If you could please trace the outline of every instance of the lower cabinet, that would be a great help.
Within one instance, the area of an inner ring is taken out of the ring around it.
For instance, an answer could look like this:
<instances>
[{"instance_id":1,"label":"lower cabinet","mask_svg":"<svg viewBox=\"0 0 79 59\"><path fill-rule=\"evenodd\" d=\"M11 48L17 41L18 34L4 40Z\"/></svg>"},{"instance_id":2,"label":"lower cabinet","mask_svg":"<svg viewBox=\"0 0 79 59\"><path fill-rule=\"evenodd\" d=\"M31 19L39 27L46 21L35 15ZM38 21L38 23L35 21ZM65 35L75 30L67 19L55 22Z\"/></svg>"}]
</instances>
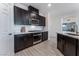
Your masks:
<instances>
[{"instance_id":1,"label":"lower cabinet","mask_svg":"<svg viewBox=\"0 0 79 59\"><path fill-rule=\"evenodd\" d=\"M57 34L57 47L63 55L68 56L76 56L77 50L76 52L77 44L77 39L67 36L61 34Z\"/></svg>"},{"instance_id":2,"label":"lower cabinet","mask_svg":"<svg viewBox=\"0 0 79 59\"><path fill-rule=\"evenodd\" d=\"M17 52L23 49L33 45L33 40L30 38L32 38L32 34L23 34L25 35L21 34L19 35L15 35L14 38L14 51Z\"/></svg>"},{"instance_id":3,"label":"lower cabinet","mask_svg":"<svg viewBox=\"0 0 79 59\"><path fill-rule=\"evenodd\" d=\"M59 33L57 36L57 47L63 54L64 50L64 43L63 34L62 37Z\"/></svg>"},{"instance_id":4,"label":"lower cabinet","mask_svg":"<svg viewBox=\"0 0 79 59\"><path fill-rule=\"evenodd\" d=\"M46 31L47 32L42 32L42 41L44 41L48 39L48 32Z\"/></svg>"},{"instance_id":5,"label":"lower cabinet","mask_svg":"<svg viewBox=\"0 0 79 59\"><path fill-rule=\"evenodd\" d=\"M16 36L15 34L14 39L14 51L16 52L24 48L25 47L24 44L24 36L22 35L18 35Z\"/></svg>"},{"instance_id":6,"label":"lower cabinet","mask_svg":"<svg viewBox=\"0 0 79 59\"><path fill-rule=\"evenodd\" d=\"M77 56L79 56L79 39L77 42Z\"/></svg>"},{"instance_id":7,"label":"lower cabinet","mask_svg":"<svg viewBox=\"0 0 79 59\"><path fill-rule=\"evenodd\" d=\"M25 45L25 47L29 47L33 45L33 35L31 34L27 34L24 41Z\"/></svg>"},{"instance_id":8,"label":"lower cabinet","mask_svg":"<svg viewBox=\"0 0 79 59\"><path fill-rule=\"evenodd\" d=\"M33 42L34 38L33 35L34 33L30 33L28 34L19 34L14 36L14 51L15 53L19 51L29 47L32 46L33 46ZM40 40L44 41L48 39L48 32L42 32L42 39ZM37 33L35 33L35 34L36 34Z\"/></svg>"},{"instance_id":9,"label":"lower cabinet","mask_svg":"<svg viewBox=\"0 0 79 59\"><path fill-rule=\"evenodd\" d=\"M76 39L66 36L64 36L65 40L64 49L64 55L67 56L76 56Z\"/></svg>"}]
</instances>

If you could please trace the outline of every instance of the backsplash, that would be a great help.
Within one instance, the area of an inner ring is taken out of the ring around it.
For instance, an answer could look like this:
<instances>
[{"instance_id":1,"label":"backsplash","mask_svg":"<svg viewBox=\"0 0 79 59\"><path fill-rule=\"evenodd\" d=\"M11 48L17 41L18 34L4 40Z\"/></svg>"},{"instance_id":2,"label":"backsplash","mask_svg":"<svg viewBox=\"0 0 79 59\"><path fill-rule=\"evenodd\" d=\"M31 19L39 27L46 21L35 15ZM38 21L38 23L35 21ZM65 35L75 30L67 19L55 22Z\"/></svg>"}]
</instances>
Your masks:
<instances>
[{"instance_id":1,"label":"backsplash","mask_svg":"<svg viewBox=\"0 0 79 59\"><path fill-rule=\"evenodd\" d=\"M27 25L28 26L24 25L15 25L14 28L14 32L21 32L21 28L24 27L25 27L25 32L27 32L31 30L44 30L44 27L43 26L39 26Z\"/></svg>"}]
</instances>

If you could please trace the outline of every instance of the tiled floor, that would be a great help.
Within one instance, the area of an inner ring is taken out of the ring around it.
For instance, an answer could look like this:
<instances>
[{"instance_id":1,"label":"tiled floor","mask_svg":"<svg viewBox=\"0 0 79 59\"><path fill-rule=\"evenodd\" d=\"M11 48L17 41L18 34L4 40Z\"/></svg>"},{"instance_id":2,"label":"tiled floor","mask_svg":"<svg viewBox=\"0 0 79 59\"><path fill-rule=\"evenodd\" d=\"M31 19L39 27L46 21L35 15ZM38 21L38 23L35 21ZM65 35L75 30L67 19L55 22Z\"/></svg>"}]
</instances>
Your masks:
<instances>
[{"instance_id":1,"label":"tiled floor","mask_svg":"<svg viewBox=\"0 0 79 59\"><path fill-rule=\"evenodd\" d=\"M57 42L55 38L52 38L52 39L45 41L36 45L25 49L21 51L16 53L15 56L63 56L63 54L61 54L61 53L57 48Z\"/></svg>"}]
</instances>

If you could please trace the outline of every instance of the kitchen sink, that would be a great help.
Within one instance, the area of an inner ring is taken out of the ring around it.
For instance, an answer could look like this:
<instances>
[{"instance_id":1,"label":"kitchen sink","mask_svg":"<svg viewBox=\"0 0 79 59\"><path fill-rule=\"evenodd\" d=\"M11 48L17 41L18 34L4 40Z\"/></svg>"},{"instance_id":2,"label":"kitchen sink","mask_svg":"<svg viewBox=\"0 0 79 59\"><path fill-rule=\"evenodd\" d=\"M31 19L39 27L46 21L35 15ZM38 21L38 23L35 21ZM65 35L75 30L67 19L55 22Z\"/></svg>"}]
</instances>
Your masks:
<instances>
[{"instance_id":1,"label":"kitchen sink","mask_svg":"<svg viewBox=\"0 0 79 59\"><path fill-rule=\"evenodd\" d=\"M79 34L73 33L68 33L66 34L77 36L79 36Z\"/></svg>"}]
</instances>

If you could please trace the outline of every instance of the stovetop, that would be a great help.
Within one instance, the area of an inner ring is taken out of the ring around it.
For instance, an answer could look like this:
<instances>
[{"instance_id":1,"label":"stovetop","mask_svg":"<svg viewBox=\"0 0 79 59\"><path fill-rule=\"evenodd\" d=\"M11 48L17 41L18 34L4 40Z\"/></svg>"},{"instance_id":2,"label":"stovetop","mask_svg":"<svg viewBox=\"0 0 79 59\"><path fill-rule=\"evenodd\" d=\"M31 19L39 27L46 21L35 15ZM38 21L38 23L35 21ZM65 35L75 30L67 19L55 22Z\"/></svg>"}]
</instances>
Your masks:
<instances>
[{"instance_id":1,"label":"stovetop","mask_svg":"<svg viewBox=\"0 0 79 59\"><path fill-rule=\"evenodd\" d=\"M42 32L42 30L29 30L31 31L27 31L30 32Z\"/></svg>"}]
</instances>

